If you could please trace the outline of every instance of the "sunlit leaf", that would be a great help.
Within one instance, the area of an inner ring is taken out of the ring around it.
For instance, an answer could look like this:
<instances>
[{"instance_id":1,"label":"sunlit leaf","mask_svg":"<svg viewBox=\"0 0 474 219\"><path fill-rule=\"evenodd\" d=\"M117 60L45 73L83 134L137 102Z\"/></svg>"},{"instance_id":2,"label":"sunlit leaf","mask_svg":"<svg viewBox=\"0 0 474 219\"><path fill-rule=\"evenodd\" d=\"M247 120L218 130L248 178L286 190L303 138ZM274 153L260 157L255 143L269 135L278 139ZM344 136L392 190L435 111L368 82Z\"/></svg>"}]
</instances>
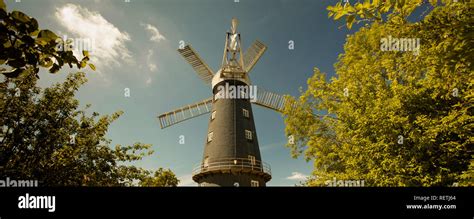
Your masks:
<instances>
[{"instance_id":1,"label":"sunlit leaf","mask_svg":"<svg viewBox=\"0 0 474 219\"><path fill-rule=\"evenodd\" d=\"M94 72L96 69L96 68L94 64L90 63L89 62L89 66Z\"/></svg>"},{"instance_id":2,"label":"sunlit leaf","mask_svg":"<svg viewBox=\"0 0 474 219\"><path fill-rule=\"evenodd\" d=\"M23 12L18 11L15 11L11 12L12 19L13 18L18 21L24 23L26 23L30 21L30 17L23 13Z\"/></svg>"},{"instance_id":3,"label":"sunlit leaf","mask_svg":"<svg viewBox=\"0 0 474 219\"><path fill-rule=\"evenodd\" d=\"M59 37L56 34L49 30L40 30L38 34L38 38L44 39L45 40L49 42L50 41L54 41Z\"/></svg>"},{"instance_id":4,"label":"sunlit leaf","mask_svg":"<svg viewBox=\"0 0 474 219\"><path fill-rule=\"evenodd\" d=\"M351 29L355 19L355 15L351 15L346 18L348 20L346 21L348 29Z\"/></svg>"}]
</instances>

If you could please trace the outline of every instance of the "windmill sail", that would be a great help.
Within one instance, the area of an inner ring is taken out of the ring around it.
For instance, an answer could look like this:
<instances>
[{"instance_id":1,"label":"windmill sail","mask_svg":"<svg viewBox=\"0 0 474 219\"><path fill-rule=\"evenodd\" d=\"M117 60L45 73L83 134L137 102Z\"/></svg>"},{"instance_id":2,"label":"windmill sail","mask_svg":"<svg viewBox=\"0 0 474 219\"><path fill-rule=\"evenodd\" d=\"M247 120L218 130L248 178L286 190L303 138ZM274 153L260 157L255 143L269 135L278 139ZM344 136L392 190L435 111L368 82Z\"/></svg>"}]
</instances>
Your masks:
<instances>
[{"instance_id":1,"label":"windmill sail","mask_svg":"<svg viewBox=\"0 0 474 219\"><path fill-rule=\"evenodd\" d=\"M163 129L170 126L175 124L201 115L206 114L210 112L212 108L212 97L209 98L204 100L187 106L185 106L179 109L162 114L158 116L160 123L161 128Z\"/></svg>"},{"instance_id":2,"label":"windmill sail","mask_svg":"<svg viewBox=\"0 0 474 219\"><path fill-rule=\"evenodd\" d=\"M244 60L245 70L246 72L250 72L255 65L266 50L267 47L261 42L257 40L257 41L254 42L246 51L243 58Z\"/></svg>"},{"instance_id":3,"label":"windmill sail","mask_svg":"<svg viewBox=\"0 0 474 219\"><path fill-rule=\"evenodd\" d=\"M281 95L266 91L262 89L258 89L257 92L257 97L255 102L252 103L274 110L280 112L282 112L284 108L287 101L285 97Z\"/></svg>"},{"instance_id":4,"label":"windmill sail","mask_svg":"<svg viewBox=\"0 0 474 219\"><path fill-rule=\"evenodd\" d=\"M212 70L201 58L190 45L186 45L183 49L178 49L178 51L192 67L203 81L207 83L211 83L212 79L212 78L214 74Z\"/></svg>"}]
</instances>

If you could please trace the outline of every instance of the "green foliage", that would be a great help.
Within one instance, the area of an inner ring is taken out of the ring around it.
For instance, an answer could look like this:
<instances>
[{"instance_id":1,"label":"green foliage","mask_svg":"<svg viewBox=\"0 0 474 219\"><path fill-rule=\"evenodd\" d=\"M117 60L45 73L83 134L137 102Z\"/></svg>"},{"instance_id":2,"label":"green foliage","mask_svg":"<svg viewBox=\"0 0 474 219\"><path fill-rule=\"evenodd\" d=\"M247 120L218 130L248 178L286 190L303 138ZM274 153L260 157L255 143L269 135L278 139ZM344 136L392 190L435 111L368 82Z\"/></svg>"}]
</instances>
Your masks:
<instances>
[{"instance_id":1,"label":"green foliage","mask_svg":"<svg viewBox=\"0 0 474 219\"><path fill-rule=\"evenodd\" d=\"M83 73L70 74L64 82L43 90L36 86L40 67L48 68L51 73L57 72L64 64L75 65L80 69L88 65L95 71L95 66L89 63L89 51L83 51L84 58L78 61L71 51L64 51L60 48L65 44L50 30L39 30L37 21L17 10L7 14L4 2L0 0L0 64L10 66L11 71L1 67L0 72L7 77L0 84L0 178L33 179L38 180L42 186L130 186L134 185L153 186L176 186L179 181L171 171L160 169L154 173L134 166L124 164L140 160L145 156L153 154L149 144L136 143L130 146L117 145L113 150L109 145L111 141L105 137L110 124L121 116L122 112L117 112L110 115L100 116L95 112L88 116L85 109L78 109L80 103L74 97L76 91L87 81Z\"/></svg>"},{"instance_id":2,"label":"green foliage","mask_svg":"<svg viewBox=\"0 0 474 219\"><path fill-rule=\"evenodd\" d=\"M140 183L139 184L140 186L153 187L171 187L176 186L179 182L179 181L171 170L165 170L162 168L160 168L156 171L155 171L153 175L149 175L142 179Z\"/></svg>"},{"instance_id":3,"label":"green foliage","mask_svg":"<svg viewBox=\"0 0 474 219\"><path fill-rule=\"evenodd\" d=\"M88 53L84 53L84 57L80 60L75 57L72 51L63 49L65 42L50 30L40 29L37 20L19 11L7 12L5 3L0 0L0 66L0 72L7 77L16 78L23 74L33 74L37 76L40 67L48 68L50 73L56 73L67 63L71 68L75 66L80 69L85 67L89 59ZM94 65L90 65L91 69L95 69Z\"/></svg>"},{"instance_id":4,"label":"green foliage","mask_svg":"<svg viewBox=\"0 0 474 219\"><path fill-rule=\"evenodd\" d=\"M329 17L333 17L334 21L346 16L346 25L350 30L354 22L369 21L383 21L383 14L389 14L391 19L397 22L405 22L405 20L416 8L428 5L427 0L360 0L353 4L349 2L343 4L339 2L332 6L327 7ZM440 5L469 4L470 0L430 0L429 4L434 7Z\"/></svg>"},{"instance_id":5,"label":"green foliage","mask_svg":"<svg viewBox=\"0 0 474 219\"><path fill-rule=\"evenodd\" d=\"M306 159L314 161L313 178L306 183L310 185L324 185L326 180L365 180L365 186L428 186L473 185L473 150L474 136L473 130L474 76L472 67L473 53L473 10L467 5L455 4L435 8L423 21L401 25L391 22L383 24L376 22L370 26L362 28L355 34L349 37L344 47L345 53L340 56L335 68L337 76L329 80L316 67L312 77L308 79L308 89L298 98L292 98L285 108L286 134L294 136L295 144L288 145L292 150L293 157L304 153ZM381 39L388 36L403 38L421 38L420 54L416 55L411 52L381 51Z\"/></svg>"},{"instance_id":6,"label":"green foliage","mask_svg":"<svg viewBox=\"0 0 474 219\"><path fill-rule=\"evenodd\" d=\"M114 150L109 146L110 140L105 138L109 125L121 116L122 112L118 112L100 117L95 111L91 116L87 116L85 109L78 109L79 103L74 97L75 93L86 80L84 73L70 74L64 83L55 85L42 91L36 84L37 78L31 74L27 74L17 79L7 78L0 86L4 91L0 105L0 127L3 127L0 134L0 178L11 177L19 179L38 179L41 185L54 186L126 186L135 185L143 180L143 184L149 186L176 186L178 181L172 172L159 170L152 179L149 171L137 167L124 165L124 163L137 161L152 153L148 144L136 143L131 146L125 146L117 145Z\"/></svg>"}]
</instances>

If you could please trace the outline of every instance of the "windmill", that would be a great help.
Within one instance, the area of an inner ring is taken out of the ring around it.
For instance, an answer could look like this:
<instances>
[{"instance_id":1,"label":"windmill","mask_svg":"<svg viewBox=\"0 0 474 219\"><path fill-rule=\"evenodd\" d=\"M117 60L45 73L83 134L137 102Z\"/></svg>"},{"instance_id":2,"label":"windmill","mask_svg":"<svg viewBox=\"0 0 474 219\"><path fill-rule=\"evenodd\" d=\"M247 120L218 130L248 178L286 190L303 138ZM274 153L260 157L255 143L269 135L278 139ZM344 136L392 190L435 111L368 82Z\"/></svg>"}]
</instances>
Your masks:
<instances>
[{"instance_id":1,"label":"windmill","mask_svg":"<svg viewBox=\"0 0 474 219\"><path fill-rule=\"evenodd\" d=\"M241 48L241 37L237 30L238 20L233 17L230 32L226 32L226 37L223 57L221 67L216 73L207 65L189 44L177 50L191 66L205 83L211 85L213 96L203 100L160 115L158 117L162 129L181 122L204 114L211 113L202 162L196 165L192 173L193 179L200 186L264 186L271 178L271 169L269 165L263 162L260 153L251 103L281 112L285 104L285 98L280 95L260 89L250 83L249 73L264 53L267 47L257 39L243 54ZM232 95L223 95L222 90L231 94ZM252 98L251 93L257 94ZM222 89L227 87L231 89Z\"/></svg>"}]
</instances>

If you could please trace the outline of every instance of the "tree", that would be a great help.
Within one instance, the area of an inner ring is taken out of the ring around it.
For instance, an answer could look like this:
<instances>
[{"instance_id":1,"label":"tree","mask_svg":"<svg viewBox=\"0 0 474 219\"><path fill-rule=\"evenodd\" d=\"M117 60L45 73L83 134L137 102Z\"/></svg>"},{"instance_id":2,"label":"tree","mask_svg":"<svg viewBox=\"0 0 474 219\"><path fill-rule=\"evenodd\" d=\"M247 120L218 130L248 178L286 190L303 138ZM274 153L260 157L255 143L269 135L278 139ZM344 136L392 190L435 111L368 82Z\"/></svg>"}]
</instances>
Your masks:
<instances>
[{"instance_id":1,"label":"tree","mask_svg":"<svg viewBox=\"0 0 474 219\"><path fill-rule=\"evenodd\" d=\"M368 22L376 21L380 22L388 19L392 22L400 23L406 23L408 18L417 8L424 7L428 10L441 5L469 4L470 0L364 0L360 0L353 4L347 1L343 4L339 2L332 6L328 6L327 9L329 11L328 16L337 20L343 17L346 17L346 25L350 30L352 27L353 23ZM388 17L383 16L388 14Z\"/></svg>"},{"instance_id":2,"label":"tree","mask_svg":"<svg viewBox=\"0 0 474 219\"><path fill-rule=\"evenodd\" d=\"M75 57L71 48L71 42L65 42L50 30L40 29L37 20L19 11L7 12L4 1L0 0L0 72L7 77L15 78L23 74L33 74L38 77L39 67L49 68L50 73L57 73L66 63L71 67L83 68L87 66L89 59L89 55L88 51L83 51L83 57L80 61ZM89 63L89 67L95 71L95 66Z\"/></svg>"},{"instance_id":3,"label":"tree","mask_svg":"<svg viewBox=\"0 0 474 219\"><path fill-rule=\"evenodd\" d=\"M344 47L345 53L340 56L335 68L337 76L329 80L316 67L312 77L308 79L308 88L298 99L289 97L291 101L285 107L286 134L293 136L295 144L288 144L294 157L304 153L306 160L314 159L314 171L307 185L325 185L326 180L364 180L366 186L449 186L455 184L473 186L473 145L474 141L473 128L474 78L472 66L473 54L472 42L473 22L473 11L468 4L452 4L437 7L420 22L400 24L396 19L385 22L376 21L369 26L364 27L348 38ZM383 42L389 37L397 38L420 39L421 45L418 55L411 51L382 51Z\"/></svg>"},{"instance_id":4,"label":"tree","mask_svg":"<svg viewBox=\"0 0 474 219\"><path fill-rule=\"evenodd\" d=\"M53 186L80 186L121 186L136 185L136 181L147 186L176 186L178 181L172 172L160 169L154 173L134 166L123 165L126 162L133 162L153 153L150 149L151 145L139 143L129 146L117 145L114 150L109 146L110 140L105 138L109 125L123 113L117 112L111 115L100 116L94 111L90 117L85 111L90 105L86 106L86 109L78 109L79 101L73 97L78 88L87 81L84 73L69 74L65 82L43 90L36 86L37 78L32 74L27 74L20 79L7 78L0 86L6 89L0 107L0 128L3 126L0 151L0 178L13 177L20 179L37 179L42 185Z\"/></svg>"},{"instance_id":5,"label":"tree","mask_svg":"<svg viewBox=\"0 0 474 219\"><path fill-rule=\"evenodd\" d=\"M154 172L153 176L148 176L141 180L142 181L138 184L141 186L152 187L165 187L176 186L179 182L179 181L174 174L174 173L169 170L165 170L161 168L158 169L158 170Z\"/></svg>"},{"instance_id":6,"label":"tree","mask_svg":"<svg viewBox=\"0 0 474 219\"><path fill-rule=\"evenodd\" d=\"M142 159L145 156L153 153L150 149L151 145L139 143L129 146L118 145L113 149L109 147L110 140L105 138L108 126L123 113L119 112L101 117L95 112L88 116L85 109L78 109L79 103L74 96L79 87L87 81L83 72L69 75L66 81L43 90L36 86L40 67L47 68L52 73L58 72L65 63L72 67L83 68L88 66L95 71L95 65L88 63L89 55L87 51L82 51L84 57L79 61L69 49L70 42L64 42L51 31L38 29L38 21L18 11L7 12L5 2L0 0L0 73L7 77L0 84L0 178L34 179L46 186L120 186L141 185L147 182L146 186L176 186L179 182L174 174L169 170L160 169L155 172L124 164Z\"/></svg>"}]
</instances>

